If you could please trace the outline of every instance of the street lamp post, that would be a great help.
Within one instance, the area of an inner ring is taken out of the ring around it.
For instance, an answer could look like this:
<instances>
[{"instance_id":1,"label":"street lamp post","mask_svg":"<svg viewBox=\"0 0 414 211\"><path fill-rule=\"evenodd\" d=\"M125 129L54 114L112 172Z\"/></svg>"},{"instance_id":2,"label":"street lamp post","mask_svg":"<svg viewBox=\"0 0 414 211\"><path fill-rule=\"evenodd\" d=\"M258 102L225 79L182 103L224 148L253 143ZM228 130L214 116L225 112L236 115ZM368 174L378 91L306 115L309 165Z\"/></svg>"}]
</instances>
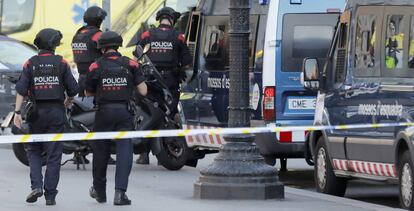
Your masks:
<instances>
[{"instance_id":1,"label":"street lamp post","mask_svg":"<svg viewBox=\"0 0 414 211\"><path fill-rule=\"evenodd\" d=\"M198 180L194 185L194 197L204 199L261 199L284 198L284 186L279 182L276 170L265 163L256 146L253 142L255 137L252 135L231 135L224 137L227 143L222 146L220 152L211 165L201 171L201 175ZM249 44L250 26L249 22L250 8L250 0L230 0L229 11L230 9L230 64L229 117L229 127L250 127L249 89Z\"/></svg>"}]
</instances>

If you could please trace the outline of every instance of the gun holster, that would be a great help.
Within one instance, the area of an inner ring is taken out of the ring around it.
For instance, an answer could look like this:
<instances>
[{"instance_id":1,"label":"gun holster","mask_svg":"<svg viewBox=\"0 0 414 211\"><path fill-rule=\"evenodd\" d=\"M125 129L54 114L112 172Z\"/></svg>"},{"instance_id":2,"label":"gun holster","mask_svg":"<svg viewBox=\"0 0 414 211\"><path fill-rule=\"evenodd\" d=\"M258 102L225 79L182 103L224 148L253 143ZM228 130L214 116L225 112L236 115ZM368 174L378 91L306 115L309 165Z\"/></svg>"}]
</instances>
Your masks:
<instances>
[{"instance_id":1,"label":"gun holster","mask_svg":"<svg viewBox=\"0 0 414 211\"><path fill-rule=\"evenodd\" d=\"M26 114L25 118L27 122L31 122L35 121L38 117L36 102L34 101L29 101L31 102L27 104L26 109Z\"/></svg>"}]
</instances>

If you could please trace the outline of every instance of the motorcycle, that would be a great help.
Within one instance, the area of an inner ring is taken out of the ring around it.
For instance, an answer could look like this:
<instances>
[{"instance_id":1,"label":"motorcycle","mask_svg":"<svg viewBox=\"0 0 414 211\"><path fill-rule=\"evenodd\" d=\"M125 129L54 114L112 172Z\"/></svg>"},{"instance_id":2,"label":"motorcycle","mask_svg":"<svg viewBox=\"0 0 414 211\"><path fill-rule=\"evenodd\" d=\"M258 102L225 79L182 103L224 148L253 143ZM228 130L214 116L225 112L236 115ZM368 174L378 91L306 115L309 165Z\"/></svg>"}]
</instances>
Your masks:
<instances>
[{"instance_id":1,"label":"motorcycle","mask_svg":"<svg viewBox=\"0 0 414 211\"><path fill-rule=\"evenodd\" d=\"M174 129L180 129L181 125L177 117L172 117L171 112L172 96L167 85L163 82L163 78L146 54L149 51L150 45L146 45L144 49L140 46L137 47L137 51L138 61L147 79L146 83L148 87L152 87L152 90L157 90L158 97L149 93L147 96L136 101L138 105L136 127L137 130L151 130ZM151 148L152 154L154 154L161 165L170 170L179 170L185 165L196 166L198 159L202 157L192 149L188 148L186 141L184 137L161 137L148 140L141 139L140 141L149 143Z\"/></svg>"},{"instance_id":2,"label":"motorcycle","mask_svg":"<svg viewBox=\"0 0 414 211\"><path fill-rule=\"evenodd\" d=\"M134 111L134 125L136 130L178 129L182 127L177 119L170 116L171 113L170 106L172 102L172 96L167 87L163 82L162 77L155 67L146 55L149 50L149 45L144 49L138 47L139 55L138 61L147 78L146 82L148 86L156 87L160 92L162 100L149 97L142 97L136 94L134 99L131 104ZM134 154L139 154L145 151L148 145L160 164L168 170L179 170L185 165L196 167L198 160L205 155L187 147L184 137L161 137L163 138L143 139L133 139ZM76 97L71 108L67 110L67 115L68 123L66 128L66 132L91 132L95 117L95 110L92 97ZM92 152L91 146L88 142L76 141L64 142L64 154L74 154L74 159L67 160L62 165L72 160L77 160L77 167L79 170L79 164L83 164L83 168L85 169L84 157ZM23 144L13 144L13 150L15 155L21 163L28 165L26 151ZM46 164L46 152L42 156L42 163ZM115 144L112 144L111 153L115 155ZM10 81L16 83L18 79L10 77ZM26 133L19 131L14 131L14 133ZM30 102L26 102L26 106L30 106Z\"/></svg>"}]
</instances>

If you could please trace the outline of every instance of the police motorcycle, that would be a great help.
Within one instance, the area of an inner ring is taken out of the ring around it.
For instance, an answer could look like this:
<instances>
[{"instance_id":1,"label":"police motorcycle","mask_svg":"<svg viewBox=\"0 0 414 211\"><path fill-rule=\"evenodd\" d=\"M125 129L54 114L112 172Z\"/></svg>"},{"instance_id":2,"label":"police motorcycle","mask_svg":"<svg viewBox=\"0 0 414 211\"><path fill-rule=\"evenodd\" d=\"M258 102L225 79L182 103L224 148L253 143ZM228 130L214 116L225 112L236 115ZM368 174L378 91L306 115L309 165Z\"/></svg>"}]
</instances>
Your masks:
<instances>
[{"instance_id":1,"label":"police motorcycle","mask_svg":"<svg viewBox=\"0 0 414 211\"><path fill-rule=\"evenodd\" d=\"M147 86L159 91L158 94L162 97L155 97L150 94L145 97L136 101L137 102L136 129L139 130L151 130L174 129L180 129L181 126L178 118L172 117L170 107L172 103L172 96L167 85L163 82L163 78L146 54L151 49L149 44L144 47L144 49L140 46L137 47L137 52L138 60L147 79L146 82ZM156 156L159 163L164 167L170 170L180 170L184 165L195 166L197 165L197 159L201 157L192 149L188 148L185 138L181 137L162 137L149 140L140 139L139 141L142 142L149 141L152 153Z\"/></svg>"},{"instance_id":2,"label":"police motorcycle","mask_svg":"<svg viewBox=\"0 0 414 211\"><path fill-rule=\"evenodd\" d=\"M167 86L162 82L162 77L155 67L146 55L149 50L149 45L144 49L138 47L139 55L139 61L147 79L146 83L160 91L163 100L162 101L149 97L145 97L136 96L137 99L132 102L130 106L134 113L135 121L134 121L136 130L175 129L181 128L179 122L171 117L171 112L169 106L172 102L172 97ZM167 169L172 170L179 170L185 165L196 166L198 159L203 157L191 149L189 149L184 138L180 137L161 137L163 138L145 139L137 139L133 140L134 146L134 154L142 153L148 145L160 164ZM76 97L71 108L67 109L67 119L66 132L91 132L95 117L95 109L92 97ZM74 158L66 161L61 165L63 165L70 161L76 161L78 170L81 163L85 170L85 156L93 152L88 142L76 141L71 142L64 142L64 154L74 154ZM13 146L13 151L17 159L23 164L28 166L28 161L24 145L15 143ZM27 123L22 130L15 127L11 128L14 134L23 134L28 133ZM25 106L23 110L24 114L33 107L32 101L26 101ZM12 83L16 83L19 78L10 76L8 78ZM46 154L44 152L42 164L46 164ZM111 153L115 154L115 143L112 148Z\"/></svg>"}]
</instances>

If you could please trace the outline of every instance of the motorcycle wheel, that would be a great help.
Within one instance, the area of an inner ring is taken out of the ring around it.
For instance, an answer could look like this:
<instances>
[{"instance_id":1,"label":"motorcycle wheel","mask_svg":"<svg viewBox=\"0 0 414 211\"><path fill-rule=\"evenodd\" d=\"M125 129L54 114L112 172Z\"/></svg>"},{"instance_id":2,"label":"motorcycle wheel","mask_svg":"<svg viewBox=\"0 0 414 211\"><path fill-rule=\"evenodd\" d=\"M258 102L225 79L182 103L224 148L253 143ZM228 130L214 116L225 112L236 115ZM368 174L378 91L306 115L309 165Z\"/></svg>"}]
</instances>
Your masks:
<instances>
[{"instance_id":1,"label":"motorcycle wheel","mask_svg":"<svg viewBox=\"0 0 414 211\"><path fill-rule=\"evenodd\" d=\"M166 137L162 139L161 144L161 152L158 154L156 156L160 164L167 169L173 171L181 169L186 163L188 157L189 149L184 138L180 137Z\"/></svg>"},{"instance_id":2,"label":"motorcycle wheel","mask_svg":"<svg viewBox=\"0 0 414 211\"><path fill-rule=\"evenodd\" d=\"M23 164L27 166L29 166L29 163L28 158L26 152L26 148L25 150L24 144L17 143L13 143L12 145L13 151L17 159ZM42 166L45 166L46 164L47 157L46 152L43 152L42 155Z\"/></svg>"}]
</instances>

